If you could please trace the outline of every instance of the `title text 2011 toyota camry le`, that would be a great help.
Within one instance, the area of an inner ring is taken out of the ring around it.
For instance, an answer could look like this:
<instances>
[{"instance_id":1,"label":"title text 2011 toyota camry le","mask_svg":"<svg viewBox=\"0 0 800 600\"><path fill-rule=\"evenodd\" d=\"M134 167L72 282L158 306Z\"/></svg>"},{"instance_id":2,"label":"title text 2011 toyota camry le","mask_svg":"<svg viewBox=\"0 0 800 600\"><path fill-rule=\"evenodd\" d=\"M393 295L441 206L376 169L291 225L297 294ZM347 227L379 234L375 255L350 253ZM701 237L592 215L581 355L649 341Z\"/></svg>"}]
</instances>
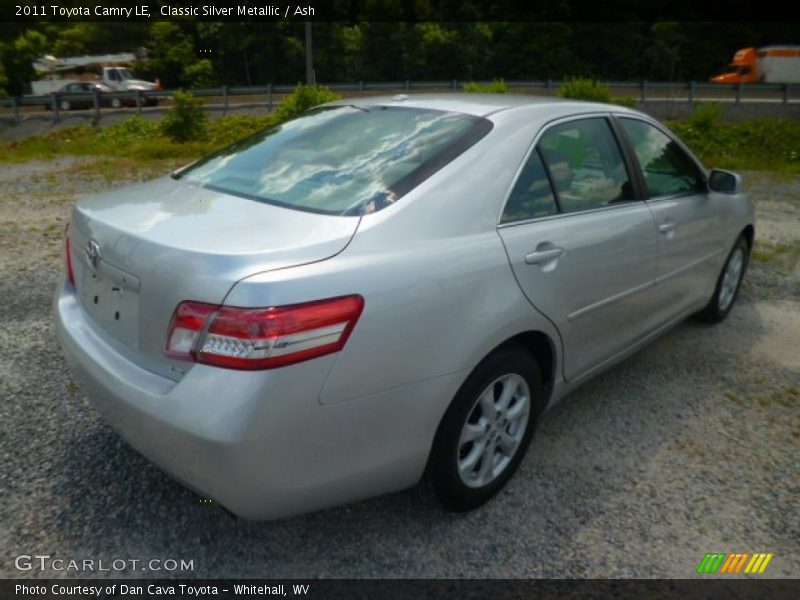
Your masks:
<instances>
[{"instance_id":1,"label":"title text 2011 toyota camry le","mask_svg":"<svg viewBox=\"0 0 800 600\"><path fill-rule=\"evenodd\" d=\"M476 507L497 493L521 463L539 414L578 385L690 315L722 321L736 299L754 237L753 211L736 174L706 169L659 123L637 111L609 105L497 95L461 95L343 99L234 144L163 179L77 202L66 236L66 270L55 297L56 328L68 361L105 417L137 450L177 478L241 516L257 519L276 518L410 487L427 472L442 503L456 511Z\"/></svg>"}]
</instances>

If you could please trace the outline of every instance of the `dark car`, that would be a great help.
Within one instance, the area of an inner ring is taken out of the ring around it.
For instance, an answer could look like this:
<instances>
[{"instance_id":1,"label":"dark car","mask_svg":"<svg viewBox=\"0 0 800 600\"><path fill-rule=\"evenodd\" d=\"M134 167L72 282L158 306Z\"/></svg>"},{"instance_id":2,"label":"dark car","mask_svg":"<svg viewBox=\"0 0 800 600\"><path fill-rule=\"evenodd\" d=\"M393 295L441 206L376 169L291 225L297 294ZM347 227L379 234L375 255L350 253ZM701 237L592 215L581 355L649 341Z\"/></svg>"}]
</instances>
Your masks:
<instances>
[{"instance_id":1,"label":"dark car","mask_svg":"<svg viewBox=\"0 0 800 600\"><path fill-rule=\"evenodd\" d=\"M59 109L63 111L94 108L94 102L93 92L98 92L100 107L120 108L125 106L130 107L136 107L136 101L134 97L107 96L114 92L111 88L103 84L95 82L78 82L65 85L56 92ZM51 108L51 104L46 107Z\"/></svg>"}]
</instances>

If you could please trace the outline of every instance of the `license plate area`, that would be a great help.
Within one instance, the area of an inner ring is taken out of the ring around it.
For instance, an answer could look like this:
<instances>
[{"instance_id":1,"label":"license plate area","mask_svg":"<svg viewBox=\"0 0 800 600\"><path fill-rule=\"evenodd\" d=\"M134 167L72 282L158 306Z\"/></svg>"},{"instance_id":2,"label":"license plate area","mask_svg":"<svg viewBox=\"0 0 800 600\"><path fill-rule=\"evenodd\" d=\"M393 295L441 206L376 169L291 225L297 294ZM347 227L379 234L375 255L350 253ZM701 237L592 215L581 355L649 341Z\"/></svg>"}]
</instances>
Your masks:
<instances>
[{"instance_id":1,"label":"license plate area","mask_svg":"<svg viewBox=\"0 0 800 600\"><path fill-rule=\"evenodd\" d=\"M78 294L85 310L92 320L113 337L131 348L136 348L138 341L138 286L127 285L132 281L139 281L129 274L126 282L118 273L100 269L94 272L88 269L82 269L82 276L78 284Z\"/></svg>"}]
</instances>

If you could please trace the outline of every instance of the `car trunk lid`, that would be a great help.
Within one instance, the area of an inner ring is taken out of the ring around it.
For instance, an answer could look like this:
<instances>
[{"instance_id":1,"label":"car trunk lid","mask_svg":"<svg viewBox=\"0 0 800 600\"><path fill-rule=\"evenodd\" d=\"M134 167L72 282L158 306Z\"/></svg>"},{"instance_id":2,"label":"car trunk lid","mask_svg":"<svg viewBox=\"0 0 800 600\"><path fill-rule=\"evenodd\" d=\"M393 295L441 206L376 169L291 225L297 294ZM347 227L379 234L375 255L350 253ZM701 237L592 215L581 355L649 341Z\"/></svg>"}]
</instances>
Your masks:
<instances>
[{"instance_id":1,"label":"car trunk lid","mask_svg":"<svg viewBox=\"0 0 800 600\"><path fill-rule=\"evenodd\" d=\"M71 251L78 296L91 321L118 351L143 368L178 380L191 364L165 357L164 346L170 320L176 305L185 300L220 304L237 280L255 273L285 268L327 259L339 253L347 244L357 229L359 218L323 215L280 207L207 189L200 186L166 177L149 183L81 200L75 205L70 230Z\"/></svg>"}]
</instances>

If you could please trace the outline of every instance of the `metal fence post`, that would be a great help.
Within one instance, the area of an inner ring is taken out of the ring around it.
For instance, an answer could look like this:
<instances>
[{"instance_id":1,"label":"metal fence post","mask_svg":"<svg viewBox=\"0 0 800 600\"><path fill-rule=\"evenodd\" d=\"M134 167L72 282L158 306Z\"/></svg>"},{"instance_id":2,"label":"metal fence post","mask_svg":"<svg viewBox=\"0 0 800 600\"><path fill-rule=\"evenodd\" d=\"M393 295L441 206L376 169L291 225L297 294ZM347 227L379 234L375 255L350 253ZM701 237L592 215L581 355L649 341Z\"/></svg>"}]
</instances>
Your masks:
<instances>
[{"instance_id":1,"label":"metal fence post","mask_svg":"<svg viewBox=\"0 0 800 600\"><path fill-rule=\"evenodd\" d=\"M453 91L456 91L458 88L457 84L457 80L453 80L452 83L452 87Z\"/></svg>"},{"instance_id":2,"label":"metal fence post","mask_svg":"<svg viewBox=\"0 0 800 600\"><path fill-rule=\"evenodd\" d=\"M547 79L546 84L546 88L548 96L553 94L553 83L552 79Z\"/></svg>"},{"instance_id":3,"label":"metal fence post","mask_svg":"<svg viewBox=\"0 0 800 600\"><path fill-rule=\"evenodd\" d=\"M364 90L364 83L363 81L359 81L359 92L363 92Z\"/></svg>"},{"instance_id":4,"label":"metal fence post","mask_svg":"<svg viewBox=\"0 0 800 600\"><path fill-rule=\"evenodd\" d=\"M12 98L12 105L14 116L15 125L20 123L20 117L19 100L16 96Z\"/></svg>"},{"instance_id":5,"label":"metal fence post","mask_svg":"<svg viewBox=\"0 0 800 600\"><path fill-rule=\"evenodd\" d=\"M135 91L135 96L137 111L137 113L141 113L141 92L138 88Z\"/></svg>"},{"instance_id":6,"label":"metal fence post","mask_svg":"<svg viewBox=\"0 0 800 600\"><path fill-rule=\"evenodd\" d=\"M407 80L405 82L405 90L408 91L410 90L410 82L411 81Z\"/></svg>"},{"instance_id":7,"label":"metal fence post","mask_svg":"<svg viewBox=\"0 0 800 600\"><path fill-rule=\"evenodd\" d=\"M783 85L783 103L786 104L788 103L789 95L790 84L786 83L784 84Z\"/></svg>"},{"instance_id":8,"label":"metal fence post","mask_svg":"<svg viewBox=\"0 0 800 600\"><path fill-rule=\"evenodd\" d=\"M735 101L738 105L741 101L742 84L738 83L736 87L736 97Z\"/></svg>"},{"instance_id":9,"label":"metal fence post","mask_svg":"<svg viewBox=\"0 0 800 600\"><path fill-rule=\"evenodd\" d=\"M53 95L52 106L54 113L54 122L60 122L60 110L58 98L58 93L54 91Z\"/></svg>"},{"instance_id":10,"label":"metal fence post","mask_svg":"<svg viewBox=\"0 0 800 600\"><path fill-rule=\"evenodd\" d=\"M641 85L641 90L640 101L643 102L647 99L646 98L647 80L642 80Z\"/></svg>"},{"instance_id":11,"label":"metal fence post","mask_svg":"<svg viewBox=\"0 0 800 600\"><path fill-rule=\"evenodd\" d=\"M696 83L693 79L690 83L689 88L689 102L693 102L695 98L696 90Z\"/></svg>"},{"instance_id":12,"label":"metal fence post","mask_svg":"<svg viewBox=\"0 0 800 600\"><path fill-rule=\"evenodd\" d=\"M268 111L272 111L273 106L272 91L272 83L269 83L267 87L268 93Z\"/></svg>"},{"instance_id":13,"label":"metal fence post","mask_svg":"<svg viewBox=\"0 0 800 600\"><path fill-rule=\"evenodd\" d=\"M96 88L93 91L93 101L95 116L95 120L99 122L100 118L100 110L99 93Z\"/></svg>"},{"instance_id":14,"label":"metal fence post","mask_svg":"<svg viewBox=\"0 0 800 600\"><path fill-rule=\"evenodd\" d=\"M223 84L222 88L223 102L223 116L227 116L228 112L228 86Z\"/></svg>"}]
</instances>

